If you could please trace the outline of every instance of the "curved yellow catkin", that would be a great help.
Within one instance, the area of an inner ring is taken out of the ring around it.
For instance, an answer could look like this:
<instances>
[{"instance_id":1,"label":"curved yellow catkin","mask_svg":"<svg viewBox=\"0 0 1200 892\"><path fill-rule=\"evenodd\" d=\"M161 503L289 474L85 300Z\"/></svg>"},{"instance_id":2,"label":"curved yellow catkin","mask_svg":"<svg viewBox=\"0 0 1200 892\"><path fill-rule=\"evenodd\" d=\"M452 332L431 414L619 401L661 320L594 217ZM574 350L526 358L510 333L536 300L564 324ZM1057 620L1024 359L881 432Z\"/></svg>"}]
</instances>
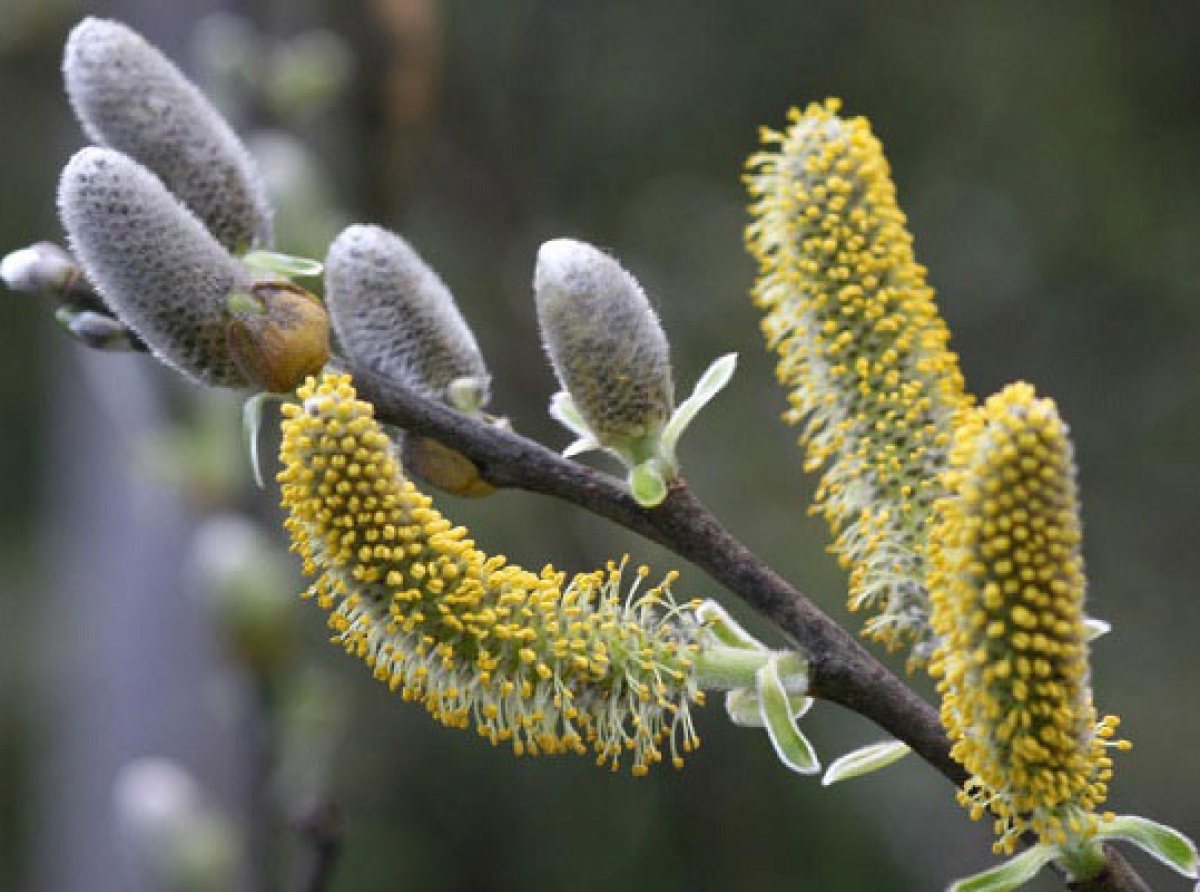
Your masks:
<instances>
[{"instance_id":1,"label":"curved yellow catkin","mask_svg":"<svg viewBox=\"0 0 1200 892\"><path fill-rule=\"evenodd\" d=\"M959 797L977 819L988 809L996 816L997 851L1012 852L1019 834L1030 828L1046 843L1086 840L1095 830L1094 810L1104 801L1112 767L1105 746L1129 747L1126 741L1109 741L1119 721L1111 715L1098 722L1090 688L1084 608L1085 583L1073 452L1066 428L1052 400L1037 398L1032 386L1017 382L968 413L954 439L946 481L949 494L938 502L930 552L933 624L941 640L931 666L943 695L942 718L954 743L953 756L973 775Z\"/></svg>"},{"instance_id":2,"label":"curved yellow catkin","mask_svg":"<svg viewBox=\"0 0 1200 892\"><path fill-rule=\"evenodd\" d=\"M593 751L599 764L617 768L624 754L632 759L634 774L643 774L668 751L675 765L698 743L688 705L703 701L693 671L698 625L689 607L676 606L668 592L673 573L662 585L637 593L644 569L624 598L621 565L567 579L549 566L536 574L480 553L464 528L452 526L402 474L389 441L373 417L371 405L357 399L349 376L326 375L299 388L299 404L285 404L280 480L293 546L316 581L309 591L327 611L334 638L406 699L420 701L436 719L453 728L473 726L494 744L508 741L517 755Z\"/></svg>"},{"instance_id":3,"label":"curved yellow catkin","mask_svg":"<svg viewBox=\"0 0 1200 892\"><path fill-rule=\"evenodd\" d=\"M874 609L863 633L892 647L913 643L913 663L923 662L930 648L925 550L929 517L956 415L969 406L955 354L948 348L949 332L937 311L924 268L917 263L881 145L864 118L839 118L840 102L832 99L789 113L789 126L783 134L764 129L762 139L771 148L749 158L747 177L753 220L747 230L747 246L760 265L753 299L766 314L762 324L769 346L780 356L776 376L790 392L786 420L805 426L801 441L807 448L806 470L824 470L814 509L823 512L835 536L834 550L850 573L850 607Z\"/></svg>"}]
</instances>

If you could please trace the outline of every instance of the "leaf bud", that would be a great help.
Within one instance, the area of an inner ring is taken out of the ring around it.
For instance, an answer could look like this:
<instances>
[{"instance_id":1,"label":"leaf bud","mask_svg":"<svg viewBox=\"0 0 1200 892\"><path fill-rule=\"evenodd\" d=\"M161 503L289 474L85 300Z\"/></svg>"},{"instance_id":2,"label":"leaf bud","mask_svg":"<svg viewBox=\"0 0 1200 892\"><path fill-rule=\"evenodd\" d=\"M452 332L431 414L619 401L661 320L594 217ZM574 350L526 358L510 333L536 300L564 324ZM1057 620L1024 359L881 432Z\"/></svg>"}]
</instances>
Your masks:
<instances>
[{"instance_id":1,"label":"leaf bud","mask_svg":"<svg viewBox=\"0 0 1200 892\"><path fill-rule=\"evenodd\" d=\"M495 487L484 479L477 465L461 453L430 438L401 432L400 443L403 468L415 477L433 485L445 492L465 498L482 498L495 493Z\"/></svg>"},{"instance_id":2,"label":"leaf bud","mask_svg":"<svg viewBox=\"0 0 1200 892\"><path fill-rule=\"evenodd\" d=\"M0 278L10 290L37 293L62 294L68 291L81 275L79 267L69 252L51 242L43 241L12 252L0 260Z\"/></svg>"},{"instance_id":3,"label":"leaf bud","mask_svg":"<svg viewBox=\"0 0 1200 892\"><path fill-rule=\"evenodd\" d=\"M246 378L261 389L275 393L289 392L301 384L307 376L318 374L330 357L328 317L324 307L314 295L299 286L283 281L257 282L249 292L233 292L228 303L232 318L227 327L229 354Z\"/></svg>"},{"instance_id":4,"label":"leaf bud","mask_svg":"<svg viewBox=\"0 0 1200 892\"><path fill-rule=\"evenodd\" d=\"M88 310L78 310L68 306L61 306L55 313L56 321L74 338L84 345L92 349L116 352L137 350L133 333L118 320L104 313Z\"/></svg>"}]
</instances>

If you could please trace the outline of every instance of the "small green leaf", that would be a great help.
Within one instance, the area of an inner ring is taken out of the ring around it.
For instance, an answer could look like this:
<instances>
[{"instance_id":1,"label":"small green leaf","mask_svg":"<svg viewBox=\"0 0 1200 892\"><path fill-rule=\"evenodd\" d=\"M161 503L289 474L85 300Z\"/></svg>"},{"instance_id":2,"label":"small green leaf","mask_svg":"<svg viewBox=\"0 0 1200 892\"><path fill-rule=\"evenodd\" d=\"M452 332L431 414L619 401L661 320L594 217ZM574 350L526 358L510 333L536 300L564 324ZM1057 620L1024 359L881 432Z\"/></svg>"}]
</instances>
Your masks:
<instances>
[{"instance_id":1,"label":"small green leaf","mask_svg":"<svg viewBox=\"0 0 1200 892\"><path fill-rule=\"evenodd\" d=\"M1109 633L1112 628L1111 624L1103 620L1087 617L1084 621L1087 640L1091 642Z\"/></svg>"},{"instance_id":2,"label":"small green leaf","mask_svg":"<svg viewBox=\"0 0 1200 892\"><path fill-rule=\"evenodd\" d=\"M695 615L702 625L721 643L731 647L755 650L764 649L764 645L751 635L718 603L710 599L703 602L695 609Z\"/></svg>"},{"instance_id":3,"label":"small green leaf","mask_svg":"<svg viewBox=\"0 0 1200 892\"><path fill-rule=\"evenodd\" d=\"M1186 836L1173 828L1136 815L1127 815L1100 822L1097 839L1120 839L1134 844L1188 878L1197 879L1200 861L1195 844Z\"/></svg>"},{"instance_id":4,"label":"small green leaf","mask_svg":"<svg viewBox=\"0 0 1200 892\"><path fill-rule=\"evenodd\" d=\"M271 401L280 399L279 395L266 392L261 392L247 399L243 406L242 421L243 437L248 453L254 480L259 489L265 488L260 462L259 447L259 435L265 406Z\"/></svg>"},{"instance_id":5,"label":"small green leaf","mask_svg":"<svg viewBox=\"0 0 1200 892\"><path fill-rule=\"evenodd\" d=\"M552 397L549 408L549 414L557 421L580 438L594 438L593 434L580 413L573 399L567 391L559 391Z\"/></svg>"},{"instance_id":6,"label":"small green leaf","mask_svg":"<svg viewBox=\"0 0 1200 892\"><path fill-rule=\"evenodd\" d=\"M994 868L954 882L948 887L947 892L1008 892L1022 886L1030 880L1048 863L1056 858L1060 853L1057 846L1047 845L1037 845Z\"/></svg>"},{"instance_id":7,"label":"small green leaf","mask_svg":"<svg viewBox=\"0 0 1200 892\"><path fill-rule=\"evenodd\" d=\"M777 659L769 659L757 672L757 694L760 704L760 716L778 756L786 767L800 774L814 774L820 770L820 764L810 743L799 729L792 714L791 704L779 674Z\"/></svg>"},{"instance_id":8,"label":"small green leaf","mask_svg":"<svg viewBox=\"0 0 1200 892\"><path fill-rule=\"evenodd\" d=\"M763 727L760 701L756 692L748 688L738 688L727 692L725 702L727 713L731 721L740 727ZM793 719L798 720L808 711L812 704L812 699L802 694L789 693L788 698L790 711Z\"/></svg>"},{"instance_id":9,"label":"small green leaf","mask_svg":"<svg viewBox=\"0 0 1200 892\"><path fill-rule=\"evenodd\" d=\"M562 455L567 458L571 458L577 455L601 449L602 447L598 440L589 435L577 439L570 444L562 451Z\"/></svg>"},{"instance_id":10,"label":"small green leaf","mask_svg":"<svg viewBox=\"0 0 1200 892\"><path fill-rule=\"evenodd\" d=\"M678 463L676 451L679 439L684 431L707 403L729 383L736 368L737 354L732 353L723 356L714 361L702 375L698 381L691 395L677 407L660 435L660 446L661 454L672 476L677 473Z\"/></svg>"},{"instance_id":11,"label":"small green leaf","mask_svg":"<svg viewBox=\"0 0 1200 892\"><path fill-rule=\"evenodd\" d=\"M90 348L115 352L133 350L133 345L130 335L130 330L121 322L109 315L89 310L81 310L64 304L56 309L55 316L57 323L79 342Z\"/></svg>"},{"instance_id":12,"label":"small green leaf","mask_svg":"<svg viewBox=\"0 0 1200 892\"><path fill-rule=\"evenodd\" d=\"M656 459L651 459L638 465L631 470L628 478L631 494L641 507L650 508L657 507L665 500L667 493L667 486L661 468L661 463Z\"/></svg>"},{"instance_id":13,"label":"small green leaf","mask_svg":"<svg viewBox=\"0 0 1200 892\"><path fill-rule=\"evenodd\" d=\"M265 307L261 299L251 293L240 291L233 291L226 296L226 308L232 314L239 316L259 316L265 313Z\"/></svg>"},{"instance_id":14,"label":"small green leaf","mask_svg":"<svg viewBox=\"0 0 1200 892\"><path fill-rule=\"evenodd\" d=\"M248 253L242 259L246 265L257 271L286 278L300 277L305 278L320 276L323 271L323 265L318 261L307 258L275 252L257 250Z\"/></svg>"},{"instance_id":15,"label":"small green leaf","mask_svg":"<svg viewBox=\"0 0 1200 892\"><path fill-rule=\"evenodd\" d=\"M725 698L726 711L732 723L740 727L762 727L761 709L758 697L755 692L747 688L741 688L728 691Z\"/></svg>"},{"instance_id":16,"label":"small green leaf","mask_svg":"<svg viewBox=\"0 0 1200 892\"><path fill-rule=\"evenodd\" d=\"M834 783L873 772L885 768L907 755L911 750L906 744L897 740L889 740L865 746L847 753L830 764L822 779L822 785L828 786Z\"/></svg>"}]
</instances>

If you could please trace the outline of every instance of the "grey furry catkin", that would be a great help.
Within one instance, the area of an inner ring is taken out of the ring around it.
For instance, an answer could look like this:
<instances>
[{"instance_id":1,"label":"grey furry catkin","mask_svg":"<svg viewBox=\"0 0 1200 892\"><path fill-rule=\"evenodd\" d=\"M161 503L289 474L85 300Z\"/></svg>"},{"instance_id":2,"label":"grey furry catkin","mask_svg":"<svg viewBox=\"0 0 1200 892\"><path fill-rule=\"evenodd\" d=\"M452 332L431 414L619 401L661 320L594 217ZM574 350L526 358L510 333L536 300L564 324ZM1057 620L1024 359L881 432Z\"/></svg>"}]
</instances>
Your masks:
<instances>
[{"instance_id":1,"label":"grey furry catkin","mask_svg":"<svg viewBox=\"0 0 1200 892\"><path fill-rule=\"evenodd\" d=\"M673 391L668 344L658 320L637 280L615 260L590 244L569 239L557 239L545 243L539 250L534 279L535 299L543 343L562 387L569 393L585 422L602 445L620 450L636 448L637 441L659 434L673 411Z\"/></svg>"},{"instance_id":2,"label":"grey furry catkin","mask_svg":"<svg viewBox=\"0 0 1200 892\"><path fill-rule=\"evenodd\" d=\"M164 362L205 383L221 386L245 386L248 382L230 354L227 338L227 296L233 291L249 292L254 285L248 270L223 248L197 218L172 195L157 177L131 159L112 149L89 147L78 152L63 169L58 192L59 212L73 251L106 303Z\"/></svg>"},{"instance_id":3,"label":"grey furry catkin","mask_svg":"<svg viewBox=\"0 0 1200 892\"><path fill-rule=\"evenodd\" d=\"M472 381L479 391L480 406L486 403L490 377L475 338L460 313L448 288L403 238L378 226L357 225L346 228L330 246L325 265L326 305L346 356L377 372L400 381L425 396L443 402L451 402L450 384L463 379Z\"/></svg>"},{"instance_id":4,"label":"grey furry catkin","mask_svg":"<svg viewBox=\"0 0 1200 892\"><path fill-rule=\"evenodd\" d=\"M73 29L66 44L63 67L68 97L90 140L122 152L151 170L208 228L222 245L237 254L253 248L271 246L271 210L253 160L235 133L199 90L162 54L137 33L117 22L88 17Z\"/></svg>"}]
</instances>

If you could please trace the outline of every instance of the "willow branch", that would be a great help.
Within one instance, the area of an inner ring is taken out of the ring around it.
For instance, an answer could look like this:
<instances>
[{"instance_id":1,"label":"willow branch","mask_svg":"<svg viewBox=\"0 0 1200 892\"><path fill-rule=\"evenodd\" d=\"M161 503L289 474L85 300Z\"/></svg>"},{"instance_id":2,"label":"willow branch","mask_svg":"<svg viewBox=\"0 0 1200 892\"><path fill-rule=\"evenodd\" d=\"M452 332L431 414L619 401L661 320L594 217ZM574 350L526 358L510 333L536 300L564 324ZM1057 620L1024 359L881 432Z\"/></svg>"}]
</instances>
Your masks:
<instances>
[{"instance_id":1,"label":"willow branch","mask_svg":"<svg viewBox=\"0 0 1200 892\"><path fill-rule=\"evenodd\" d=\"M489 483L499 488L513 488L555 497L609 520L659 544L698 567L775 624L810 660L811 694L862 715L905 744L958 787L968 778L963 768L949 756L951 745L935 710L877 660L862 645L732 535L722 526L681 479L672 484L667 500L655 509L643 509L630 497L623 481L567 459L520 435L480 423L442 405L422 398L398 383L341 358L338 363L352 375L360 397L372 403L380 421L438 441L472 460ZM1086 887L1091 892L1143 892L1145 885L1119 854L1108 848L1109 867Z\"/></svg>"}]
</instances>

